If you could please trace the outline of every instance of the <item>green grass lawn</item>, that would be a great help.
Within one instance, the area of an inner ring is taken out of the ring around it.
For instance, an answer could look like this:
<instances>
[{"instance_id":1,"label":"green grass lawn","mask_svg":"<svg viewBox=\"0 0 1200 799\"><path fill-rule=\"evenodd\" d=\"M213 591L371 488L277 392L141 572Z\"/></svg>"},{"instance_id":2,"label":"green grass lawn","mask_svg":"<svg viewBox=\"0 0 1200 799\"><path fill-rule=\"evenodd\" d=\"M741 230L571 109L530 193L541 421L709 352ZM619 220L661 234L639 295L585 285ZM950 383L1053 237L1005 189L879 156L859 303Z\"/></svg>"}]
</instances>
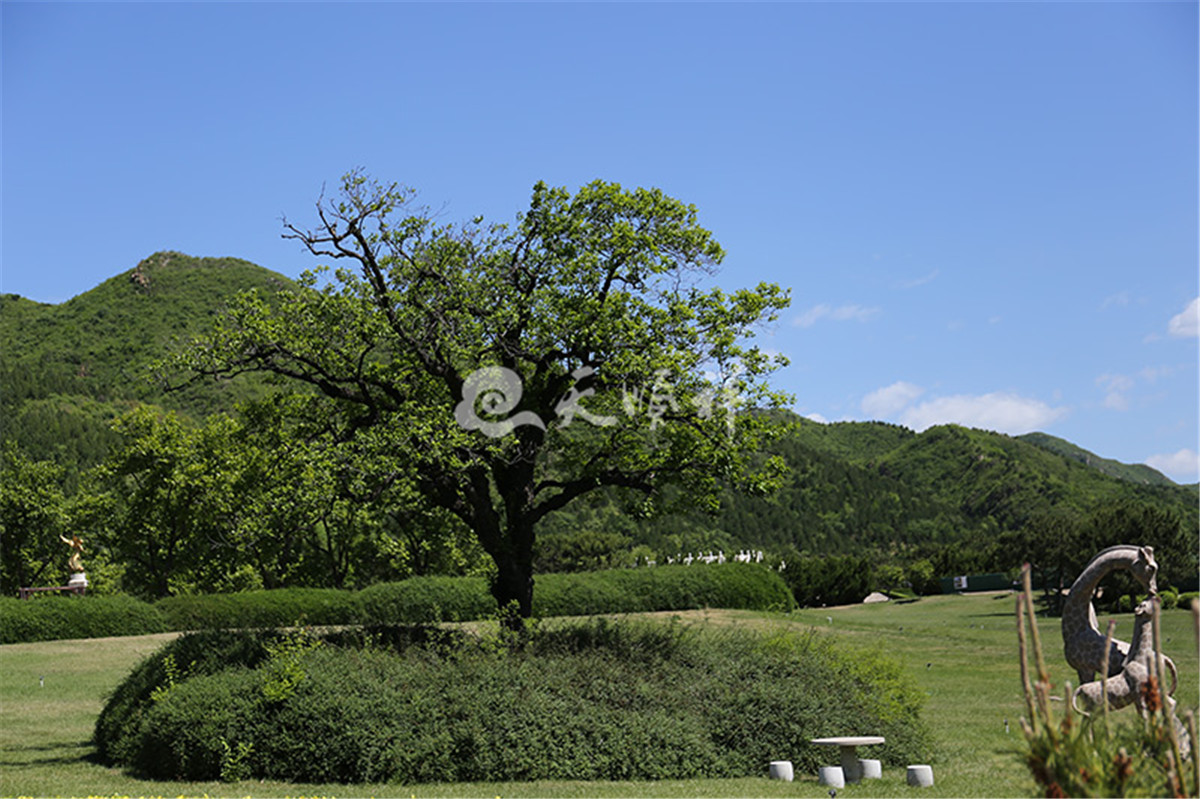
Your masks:
<instances>
[{"instance_id":1,"label":"green grass lawn","mask_svg":"<svg viewBox=\"0 0 1200 799\"><path fill-rule=\"evenodd\" d=\"M170 635L0 645L0 793L4 796L409 796L526 797L545 796L664 797L735 796L826 797L827 789L817 783L815 775L799 774L795 783L782 783L762 778L625 783L573 782L489 783L402 786L392 785L305 785L267 782L217 783L171 783L142 780L92 762L91 730L106 696L142 658L159 647ZM785 615L716 610L651 615L700 623L769 627L796 625L818 627L865 649L879 649L899 660L928 698L923 714L934 735L934 788L922 790L905 785L903 769L885 766L883 778L839 789L838 797L999 797L1036 795L1035 785L1017 756L1022 741L1017 721L1023 708L1018 669L1013 595L935 596L913 602L804 610ZM1179 666L1181 708L1195 707L1200 696L1200 670L1191 614L1170 610L1162 618L1167 652ZM1076 678L1062 658L1058 619L1039 621L1051 675L1060 694L1063 681ZM1129 640L1132 615L1119 616L1118 636ZM823 735L870 734L870 730L829 730ZM837 763L832 749L827 762Z\"/></svg>"}]
</instances>

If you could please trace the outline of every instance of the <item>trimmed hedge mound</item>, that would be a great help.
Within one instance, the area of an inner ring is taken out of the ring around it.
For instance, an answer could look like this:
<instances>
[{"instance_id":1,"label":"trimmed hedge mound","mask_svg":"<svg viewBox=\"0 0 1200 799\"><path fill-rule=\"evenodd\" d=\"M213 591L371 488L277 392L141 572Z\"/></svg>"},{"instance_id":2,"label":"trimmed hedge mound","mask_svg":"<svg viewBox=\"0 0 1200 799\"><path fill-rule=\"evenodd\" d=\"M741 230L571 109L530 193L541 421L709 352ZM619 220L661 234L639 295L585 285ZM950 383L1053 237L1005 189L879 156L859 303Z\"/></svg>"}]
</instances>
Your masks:
<instances>
[{"instance_id":1,"label":"trimmed hedge mound","mask_svg":"<svg viewBox=\"0 0 1200 799\"><path fill-rule=\"evenodd\" d=\"M418 624L445 621L464 621L484 618L496 613L497 605L489 590L485 579L477 577L433 577L414 577L400 582L375 584L360 591L356 597L359 619L364 623L385 625Z\"/></svg>"},{"instance_id":2,"label":"trimmed hedge mound","mask_svg":"<svg viewBox=\"0 0 1200 799\"><path fill-rule=\"evenodd\" d=\"M56 596L44 596L26 600L9 597L0 597L0 644L65 639L139 635L164 632L169 629L165 616L154 606L130 597L117 595L96 597Z\"/></svg>"},{"instance_id":3,"label":"trimmed hedge mound","mask_svg":"<svg viewBox=\"0 0 1200 799\"><path fill-rule=\"evenodd\" d=\"M536 578L533 603L534 615L543 617L695 609L707 607L739 609L788 611L796 607L792 593L778 573L758 565L739 563L721 564L671 565L648 568L543 575Z\"/></svg>"},{"instance_id":4,"label":"trimmed hedge mound","mask_svg":"<svg viewBox=\"0 0 1200 799\"><path fill-rule=\"evenodd\" d=\"M290 626L300 623L312 625L368 624L395 625L475 620L496 615L497 607L484 578L432 576L374 585L355 593L327 589L282 589L221 595L207 595L167 598L158 603L175 630ZM780 575L756 565L736 563L541 575L535 579L534 614L542 617L689 609L705 607L791 610L795 602Z\"/></svg>"},{"instance_id":5,"label":"trimmed hedge mound","mask_svg":"<svg viewBox=\"0 0 1200 799\"><path fill-rule=\"evenodd\" d=\"M758 775L766 762L788 751L801 771L814 771L822 754L806 743L833 730L885 735L888 742L872 752L895 766L928 758L929 737L918 716L921 695L896 665L873 656L841 653L820 633L716 631L677 625L597 621L543 624L517 649L498 631L478 638L459 633L395 631L334 640L300 634L200 633L180 640L149 659L116 692L95 728L100 757L154 778L195 780L264 778L304 782L406 782L562 779L631 780Z\"/></svg>"},{"instance_id":6,"label":"trimmed hedge mound","mask_svg":"<svg viewBox=\"0 0 1200 799\"><path fill-rule=\"evenodd\" d=\"M171 597L150 605L128 597L45 597L23 602L13 599L0 600L0 643L114 635L136 635L163 631L351 625L397 625L476 620L495 616L498 609L483 577L418 577L398 582L378 584L358 592L299 588ZM778 573L754 564L729 563L541 575L535 577L534 614L542 617L680 610L708 607L785 611L794 608L793 596Z\"/></svg>"},{"instance_id":7,"label":"trimmed hedge mound","mask_svg":"<svg viewBox=\"0 0 1200 799\"><path fill-rule=\"evenodd\" d=\"M286 588L223 594L188 595L164 598L156 603L168 620L172 629L177 631L228 628L280 627L298 625L338 625L359 623L359 616L354 594L345 590L310 588Z\"/></svg>"}]
</instances>

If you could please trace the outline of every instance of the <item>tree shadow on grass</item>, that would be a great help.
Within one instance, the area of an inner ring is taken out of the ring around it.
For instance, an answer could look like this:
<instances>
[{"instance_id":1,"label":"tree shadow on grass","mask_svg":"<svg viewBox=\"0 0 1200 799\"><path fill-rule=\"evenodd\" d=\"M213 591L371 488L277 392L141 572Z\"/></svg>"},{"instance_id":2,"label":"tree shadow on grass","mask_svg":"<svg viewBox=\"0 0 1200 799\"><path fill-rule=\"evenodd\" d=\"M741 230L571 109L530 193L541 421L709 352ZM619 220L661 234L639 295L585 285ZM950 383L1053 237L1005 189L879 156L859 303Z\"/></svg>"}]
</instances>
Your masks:
<instances>
[{"instance_id":1,"label":"tree shadow on grass","mask_svg":"<svg viewBox=\"0 0 1200 799\"><path fill-rule=\"evenodd\" d=\"M5 757L0 758L0 768L71 764L83 762L97 763L92 742L88 740L73 742L66 742L25 746L9 746L5 748ZM22 753L34 753L28 758L12 757ZM35 753L47 753L40 756Z\"/></svg>"}]
</instances>

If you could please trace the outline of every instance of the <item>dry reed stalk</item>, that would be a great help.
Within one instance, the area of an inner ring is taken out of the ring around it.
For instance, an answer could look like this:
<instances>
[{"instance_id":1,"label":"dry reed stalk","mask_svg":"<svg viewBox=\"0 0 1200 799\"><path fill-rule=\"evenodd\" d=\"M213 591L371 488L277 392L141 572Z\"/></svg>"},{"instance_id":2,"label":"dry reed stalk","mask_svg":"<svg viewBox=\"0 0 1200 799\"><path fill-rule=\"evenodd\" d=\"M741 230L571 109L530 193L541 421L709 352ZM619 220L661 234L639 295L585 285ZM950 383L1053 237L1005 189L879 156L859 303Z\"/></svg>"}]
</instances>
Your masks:
<instances>
[{"instance_id":1,"label":"dry reed stalk","mask_svg":"<svg viewBox=\"0 0 1200 799\"><path fill-rule=\"evenodd\" d=\"M1026 604L1029 618L1032 641L1037 664L1039 680L1049 685L1049 678L1045 666L1040 639L1040 634L1037 626L1036 615L1033 604L1031 584L1031 570L1027 563L1023 568L1023 585Z\"/></svg>"},{"instance_id":2,"label":"dry reed stalk","mask_svg":"<svg viewBox=\"0 0 1200 799\"><path fill-rule=\"evenodd\" d=\"M1116 624L1115 620L1110 619L1107 626L1104 651L1102 663L1101 680L1107 680L1108 678L1110 653ZM1102 718L1106 731L1108 724L1108 695L1107 690L1101 691L1102 699Z\"/></svg>"},{"instance_id":3,"label":"dry reed stalk","mask_svg":"<svg viewBox=\"0 0 1200 799\"><path fill-rule=\"evenodd\" d=\"M1031 583L1031 570L1027 563L1023 568L1023 596L1025 604L1025 611L1029 621L1029 629L1038 672L1038 678L1035 688L1038 709L1049 734L1053 740L1057 740L1057 733L1052 723L1052 715L1050 706L1049 693L1051 685L1045 665L1033 602Z\"/></svg>"},{"instance_id":4,"label":"dry reed stalk","mask_svg":"<svg viewBox=\"0 0 1200 799\"><path fill-rule=\"evenodd\" d=\"M1189 709L1186 715L1188 730L1193 749L1191 758L1193 775L1193 785L1192 796L1200 796L1200 754L1196 753L1197 739L1197 727L1195 713Z\"/></svg>"},{"instance_id":5,"label":"dry reed stalk","mask_svg":"<svg viewBox=\"0 0 1200 799\"><path fill-rule=\"evenodd\" d=\"M1025 622L1025 608L1023 595L1018 595L1016 599L1016 609L1019 655L1020 661L1020 672L1025 700L1030 723L1036 723L1037 717L1033 696L1033 688L1029 677ZM1032 730L1022 722L1027 736L1032 734Z\"/></svg>"},{"instance_id":6,"label":"dry reed stalk","mask_svg":"<svg viewBox=\"0 0 1200 799\"><path fill-rule=\"evenodd\" d=\"M1162 640L1160 620L1161 608L1161 601L1156 598L1153 600L1152 619L1153 642L1155 655L1154 664L1161 697L1161 710L1163 722L1166 726L1172 750L1168 753L1169 777L1177 795L1182 791L1182 779L1177 766L1181 766L1183 761L1177 728L1177 721L1174 711L1175 702L1167 692L1165 659L1162 650Z\"/></svg>"}]
</instances>

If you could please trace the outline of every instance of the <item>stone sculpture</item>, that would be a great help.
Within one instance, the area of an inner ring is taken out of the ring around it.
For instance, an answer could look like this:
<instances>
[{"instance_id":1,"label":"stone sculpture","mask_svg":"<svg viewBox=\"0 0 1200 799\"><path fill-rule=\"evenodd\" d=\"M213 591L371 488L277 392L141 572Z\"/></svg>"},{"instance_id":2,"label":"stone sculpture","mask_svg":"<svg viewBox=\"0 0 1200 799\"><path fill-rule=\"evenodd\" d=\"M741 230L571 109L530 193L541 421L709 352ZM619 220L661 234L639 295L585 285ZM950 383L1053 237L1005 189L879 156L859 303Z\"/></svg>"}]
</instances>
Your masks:
<instances>
[{"instance_id":1,"label":"stone sculpture","mask_svg":"<svg viewBox=\"0 0 1200 799\"><path fill-rule=\"evenodd\" d=\"M1123 662L1117 675L1081 684L1072 697L1073 708L1086 714L1100 708L1106 699L1109 709L1117 710L1133 703L1140 716L1155 712L1160 708L1152 703L1161 702L1173 727L1180 746L1181 757L1190 757L1191 747L1190 735L1175 713L1176 700L1172 698L1178 684L1177 668L1170 658L1163 654L1163 672L1172 675L1170 692L1163 692L1163 686L1157 686L1157 699L1151 699L1151 676L1156 674L1153 622L1162 605L1157 596L1151 596L1138 605L1135 611L1135 629L1129 652Z\"/></svg>"},{"instance_id":2,"label":"stone sculpture","mask_svg":"<svg viewBox=\"0 0 1200 799\"><path fill-rule=\"evenodd\" d=\"M1076 670L1081 685L1091 682L1104 663L1105 635L1100 632L1092 602L1098 583L1107 575L1117 569L1128 570L1141 585L1154 597L1157 593L1156 575L1157 569L1152 548L1129 545L1118 545L1103 550L1093 557L1072 585L1064 606L1061 625L1065 657L1069 665ZM1108 655L1109 671L1105 677L1114 677L1122 673L1130 645L1114 638Z\"/></svg>"},{"instance_id":3,"label":"stone sculpture","mask_svg":"<svg viewBox=\"0 0 1200 799\"><path fill-rule=\"evenodd\" d=\"M1152 630L1152 622L1158 599L1152 596L1139 604L1135 610L1135 628L1129 651L1116 676L1081 684L1076 690L1072 701L1077 711L1090 712L1100 707L1106 694L1109 709L1119 709L1134 703L1140 713L1145 711L1146 687L1149 676L1155 673L1154 661L1155 653ZM1169 695L1173 695L1177 686L1177 670L1172 660L1164 655L1164 667L1171 673L1172 684Z\"/></svg>"}]
</instances>

